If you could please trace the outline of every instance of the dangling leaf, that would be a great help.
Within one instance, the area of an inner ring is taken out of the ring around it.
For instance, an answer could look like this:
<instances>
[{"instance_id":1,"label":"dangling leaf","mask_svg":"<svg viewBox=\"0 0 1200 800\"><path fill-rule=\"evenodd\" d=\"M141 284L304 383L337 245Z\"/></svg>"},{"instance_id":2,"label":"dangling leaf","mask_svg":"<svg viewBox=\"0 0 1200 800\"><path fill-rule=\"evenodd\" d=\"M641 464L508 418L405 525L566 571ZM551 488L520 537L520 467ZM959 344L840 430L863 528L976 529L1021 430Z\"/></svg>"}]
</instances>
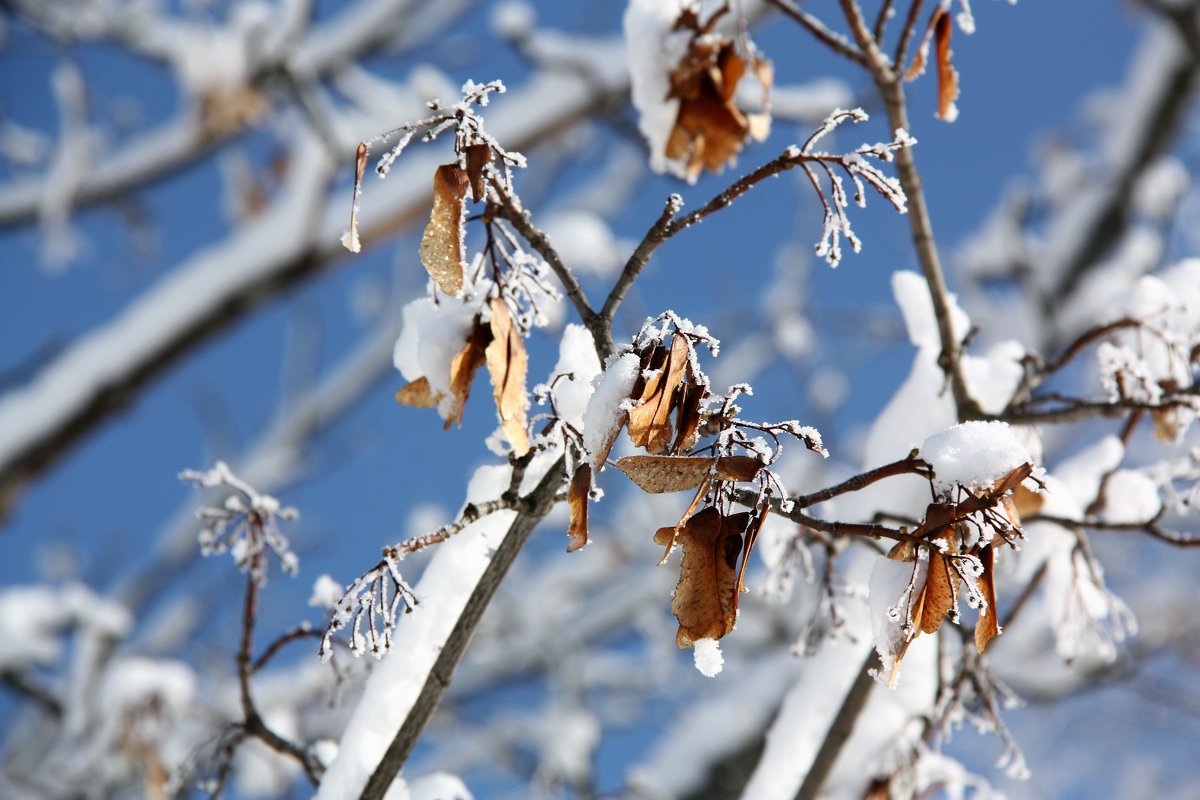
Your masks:
<instances>
[{"instance_id":1,"label":"dangling leaf","mask_svg":"<svg viewBox=\"0 0 1200 800\"><path fill-rule=\"evenodd\" d=\"M473 202L479 203L484 197L485 191L485 168L491 161L493 157L492 148L487 144L476 144L466 147L466 169L469 180Z\"/></svg>"},{"instance_id":2,"label":"dangling leaf","mask_svg":"<svg viewBox=\"0 0 1200 800\"><path fill-rule=\"evenodd\" d=\"M987 607L981 609L974 633L975 644L979 653L983 653L992 639L1001 632L998 619L998 612L994 582L994 567L995 555L993 547L984 547L979 556L984 570L978 579L978 583Z\"/></svg>"},{"instance_id":3,"label":"dangling leaf","mask_svg":"<svg viewBox=\"0 0 1200 800\"><path fill-rule=\"evenodd\" d=\"M456 422L460 427L464 410L476 372L486 362L485 354L491 340L491 330L483 325L477 315L473 322L471 332L467 342L451 361L450 370L450 387L454 402L450 412L445 419L444 429L448 430Z\"/></svg>"},{"instance_id":4,"label":"dangling leaf","mask_svg":"<svg viewBox=\"0 0 1200 800\"><path fill-rule=\"evenodd\" d=\"M464 200L469 184L467 172L456 164L439 165L434 177L434 202L430 220L424 231L420 247L421 260L427 271L442 291L451 296L457 296L462 289L464 269L463 262L463 243L465 235L464 218Z\"/></svg>"},{"instance_id":5,"label":"dangling leaf","mask_svg":"<svg viewBox=\"0 0 1200 800\"><path fill-rule=\"evenodd\" d=\"M573 552L585 546L589 542L588 519L588 499L592 481L592 468L589 463L583 462L575 469L568 491L568 502L570 513L567 552Z\"/></svg>"},{"instance_id":6,"label":"dangling leaf","mask_svg":"<svg viewBox=\"0 0 1200 800\"><path fill-rule=\"evenodd\" d=\"M492 340L486 349L486 361L492 381L497 410L503 434L517 456L523 456L529 449L526 415L528 400L526 389L527 356L522 338L513 321L506 302L501 298L494 298L491 302L491 326Z\"/></svg>"},{"instance_id":7,"label":"dangling leaf","mask_svg":"<svg viewBox=\"0 0 1200 800\"><path fill-rule=\"evenodd\" d=\"M742 535L749 523L750 514L745 512L725 517L717 508L709 507L690 518L679 532L684 552L672 607L678 622L677 643L680 648L692 647L699 639L719 639L732 630L736 622L736 606L733 601L736 589L737 561L742 549Z\"/></svg>"},{"instance_id":8,"label":"dangling leaf","mask_svg":"<svg viewBox=\"0 0 1200 800\"><path fill-rule=\"evenodd\" d=\"M951 18L949 12L943 9L937 19L935 36L936 44L936 57L938 72L938 108L936 116L947 122L954 122L958 115L956 101L959 96L958 74L952 64L950 45L952 30Z\"/></svg>"}]
</instances>

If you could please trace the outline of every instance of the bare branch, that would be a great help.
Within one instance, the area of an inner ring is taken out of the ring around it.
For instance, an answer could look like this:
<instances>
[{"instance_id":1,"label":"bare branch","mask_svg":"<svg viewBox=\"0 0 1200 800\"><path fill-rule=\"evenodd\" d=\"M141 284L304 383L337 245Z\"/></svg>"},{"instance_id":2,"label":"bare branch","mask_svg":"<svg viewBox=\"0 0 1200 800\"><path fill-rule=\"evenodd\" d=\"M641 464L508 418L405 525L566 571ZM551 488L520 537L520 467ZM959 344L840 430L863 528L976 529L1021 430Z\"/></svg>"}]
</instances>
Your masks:
<instances>
[{"instance_id":1,"label":"bare branch","mask_svg":"<svg viewBox=\"0 0 1200 800\"><path fill-rule=\"evenodd\" d=\"M797 7L789 0L768 0L769 3L779 9L806 29L819 41L827 46L836 53L858 64L864 64L863 53L841 35L830 31L820 20Z\"/></svg>"}]
</instances>

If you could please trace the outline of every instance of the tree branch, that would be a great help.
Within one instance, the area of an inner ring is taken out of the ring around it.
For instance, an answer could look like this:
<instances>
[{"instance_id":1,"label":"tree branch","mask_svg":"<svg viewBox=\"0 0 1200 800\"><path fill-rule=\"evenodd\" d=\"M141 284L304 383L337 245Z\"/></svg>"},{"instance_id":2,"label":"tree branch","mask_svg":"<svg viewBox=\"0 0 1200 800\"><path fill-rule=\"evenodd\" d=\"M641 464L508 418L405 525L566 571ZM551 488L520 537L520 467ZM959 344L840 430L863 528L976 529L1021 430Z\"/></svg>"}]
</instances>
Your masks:
<instances>
[{"instance_id":1,"label":"tree branch","mask_svg":"<svg viewBox=\"0 0 1200 800\"><path fill-rule=\"evenodd\" d=\"M360 795L360 800L381 800L399 772L449 684L455 669L483 614L504 577L533 529L550 510L565 479L565 460L560 458L549 470L532 492L522 499L524 507L510 526L503 540L492 556L484 572L469 598L427 677L419 695Z\"/></svg>"},{"instance_id":2,"label":"tree branch","mask_svg":"<svg viewBox=\"0 0 1200 800\"><path fill-rule=\"evenodd\" d=\"M952 326L949 292L937 249L928 208L912 149L905 147L896 151L896 172L908 200L910 235L930 293L936 319L941 347L938 363L947 377L960 421L979 418L982 412L977 402L970 396L962 367L962 350ZM891 130L910 130L905 96L898 65L893 68L878 47L855 0L839 0L848 24L865 56L865 65L872 76L883 101Z\"/></svg>"},{"instance_id":3,"label":"tree branch","mask_svg":"<svg viewBox=\"0 0 1200 800\"><path fill-rule=\"evenodd\" d=\"M800 787L795 796L796 800L814 800L819 794L846 742L852 733L876 683L871 673L881 667L878 653L872 647L852 685L846 695Z\"/></svg>"},{"instance_id":4,"label":"tree branch","mask_svg":"<svg viewBox=\"0 0 1200 800\"><path fill-rule=\"evenodd\" d=\"M829 47L834 52L860 65L864 63L863 53L841 35L830 31L820 20L797 7L789 0L768 0L769 3L779 9L810 32L817 40Z\"/></svg>"}]
</instances>

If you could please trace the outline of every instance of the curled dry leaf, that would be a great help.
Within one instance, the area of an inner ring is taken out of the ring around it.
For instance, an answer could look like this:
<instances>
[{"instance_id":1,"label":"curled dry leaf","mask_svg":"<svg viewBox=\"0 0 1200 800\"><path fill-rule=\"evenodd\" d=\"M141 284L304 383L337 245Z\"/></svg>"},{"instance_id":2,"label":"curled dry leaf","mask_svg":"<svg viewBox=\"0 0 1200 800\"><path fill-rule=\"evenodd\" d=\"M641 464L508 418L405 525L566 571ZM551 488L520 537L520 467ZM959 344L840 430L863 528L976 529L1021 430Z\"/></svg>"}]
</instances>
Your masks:
<instances>
[{"instance_id":1,"label":"curled dry leaf","mask_svg":"<svg viewBox=\"0 0 1200 800\"><path fill-rule=\"evenodd\" d=\"M466 147L466 169L470 185L473 202L479 203L484 197L485 185L485 168L491 161L493 157L492 148L487 144L476 144Z\"/></svg>"},{"instance_id":2,"label":"curled dry leaf","mask_svg":"<svg viewBox=\"0 0 1200 800\"><path fill-rule=\"evenodd\" d=\"M589 542L588 519L588 499L592 481L592 468L590 463L583 462L576 468L568 489L568 502L570 513L567 552L573 552L585 546Z\"/></svg>"},{"instance_id":3,"label":"curled dry leaf","mask_svg":"<svg viewBox=\"0 0 1200 800\"><path fill-rule=\"evenodd\" d=\"M656 454L665 452L671 443L673 431L670 421L670 414L676 401L676 391L682 383L688 367L691 347L686 336L676 333L673 338L669 354L663 367L646 381L637 406L629 411L627 427L630 437L634 444Z\"/></svg>"},{"instance_id":4,"label":"curled dry leaf","mask_svg":"<svg viewBox=\"0 0 1200 800\"><path fill-rule=\"evenodd\" d=\"M492 339L492 331L482 324L481 318L476 316L467 342L451 361L450 370L450 387L454 400L453 407L445 419L444 428L448 430L452 424L457 423L460 427L464 410L476 372L485 362L486 351Z\"/></svg>"},{"instance_id":5,"label":"curled dry leaf","mask_svg":"<svg viewBox=\"0 0 1200 800\"><path fill-rule=\"evenodd\" d=\"M995 555L994 548L990 546L983 549L979 555L984 570L977 581L987 607L981 609L974 633L975 644L978 652L982 654L992 639L1001 632L999 624L994 581L994 569Z\"/></svg>"},{"instance_id":6,"label":"curled dry leaf","mask_svg":"<svg viewBox=\"0 0 1200 800\"><path fill-rule=\"evenodd\" d=\"M944 533L934 539L946 542L947 548L945 554L935 545L929 546L929 563L926 582L917 599L917 604L914 610L914 621L919 624L920 631L929 634L936 632L944 619L957 605L959 578L951 563L949 555L958 552L949 528Z\"/></svg>"},{"instance_id":7,"label":"curled dry leaf","mask_svg":"<svg viewBox=\"0 0 1200 800\"><path fill-rule=\"evenodd\" d=\"M676 425L676 438L671 448L671 452L677 453L686 451L695 445L699 434L699 428L702 417L702 403L709 393L705 385L693 383L690 371L681 390L677 412Z\"/></svg>"},{"instance_id":8,"label":"curled dry leaf","mask_svg":"<svg viewBox=\"0 0 1200 800\"><path fill-rule=\"evenodd\" d=\"M355 177L349 229L344 234L342 238L342 244L353 253L361 252L361 244L358 228L358 219L362 190L362 180L368 160L368 148L366 142L361 142L357 148L356 154Z\"/></svg>"},{"instance_id":9,"label":"curled dry leaf","mask_svg":"<svg viewBox=\"0 0 1200 800\"><path fill-rule=\"evenodd\" d=\"M762 464L757 458L750 456L727 456L716 459L708 457L660 456L647 456L636 455L620 458L615 466L643 490L649 493L663 493L676 492L696 488L711 474L715 480L741 482L753 480L761 470Z\"/></svg>"},{"instance_id":10,"label":"curled dry leaf","mask_svg":"<svg viewBox=\"0 0 1200 800\"><path fill-rule=\"evenodd\" d=\"M726 516L714 507L708 507L690 518L679 532L684 552L672 607L678 622L677 643L680 648L692 647L701 638L719 639L734 628L737 614L737 561L742 551L743 535L749 525L751 515L747 512Z\"/></svg>"},{"instance_id":11,"label":"curled dry leaf","mask_svg":"<svg viewBox=\"0 0 1200 800\"><path fill-rule=\"evenodd\" d=\"M937 72L938 80L938 108L936 116L947 122L954 122L958 115L956 101L959 95L958 73L952 65L950 43L952 32L951 15L944 7L937 18L935 30Z\"/></svg>"},{"instance_id":12,"label":"curled dry leaf","mask_svg":"<svg viewBox=\"0 0 1200 800\"><path fill-rule=\"evenodd\" d=\"M526 389L527 357L523 341L513 322L508 306L502 298L494 298L491 302L491 329L492 339L486 350L486 361L492 381L495 401L503 434L517 456L524 456L529 450L526 416L528 401Z\"/></svg>"},{"instance_id":13,"label":"curled dry leaf","mask_svg":"<svg viewBox=\"0 0 1200 800\"><path fill-rule=\"evenodd\" d=\"M462 290L464 269L463 265L464 215L464 201L469 184L468 173L456 164L439 165L434 177L434 202L430 220L424 231L420 247L421 260L427 271L442 291L454 297Z\"/></svg>"}]
</instances>

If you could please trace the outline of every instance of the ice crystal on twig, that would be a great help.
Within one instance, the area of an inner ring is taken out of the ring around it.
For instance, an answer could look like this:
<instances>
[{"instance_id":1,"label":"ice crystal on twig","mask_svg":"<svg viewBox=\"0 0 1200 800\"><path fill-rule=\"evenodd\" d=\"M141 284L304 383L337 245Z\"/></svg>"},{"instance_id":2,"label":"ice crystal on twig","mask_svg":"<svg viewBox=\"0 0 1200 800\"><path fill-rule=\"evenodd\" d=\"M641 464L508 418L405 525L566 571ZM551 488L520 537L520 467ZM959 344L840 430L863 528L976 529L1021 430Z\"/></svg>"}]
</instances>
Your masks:
<instances>
[{"instance_id":1,"label":"ice crystal on twig","mask_svg":"<svg viewBox=\"0 0 1200 800\"><path fill-rule=\"evenodd\" d=\"M264 584L267 574L266 549L276 552L284 573L295 574L298 569L298 558L278 526L278 521L292 522L300 516L295 508L282 506L274 496L260 493L239 477L221 460L208 471L185 470L178 475L182 481L194 483L198 488L213 489L224 487L232 491L220 506L203 506L195 514L205 525L198 538L202 555L207 556L229 551L240 570L249 573L258 584Z\"/></svg>"}]
</instances>

